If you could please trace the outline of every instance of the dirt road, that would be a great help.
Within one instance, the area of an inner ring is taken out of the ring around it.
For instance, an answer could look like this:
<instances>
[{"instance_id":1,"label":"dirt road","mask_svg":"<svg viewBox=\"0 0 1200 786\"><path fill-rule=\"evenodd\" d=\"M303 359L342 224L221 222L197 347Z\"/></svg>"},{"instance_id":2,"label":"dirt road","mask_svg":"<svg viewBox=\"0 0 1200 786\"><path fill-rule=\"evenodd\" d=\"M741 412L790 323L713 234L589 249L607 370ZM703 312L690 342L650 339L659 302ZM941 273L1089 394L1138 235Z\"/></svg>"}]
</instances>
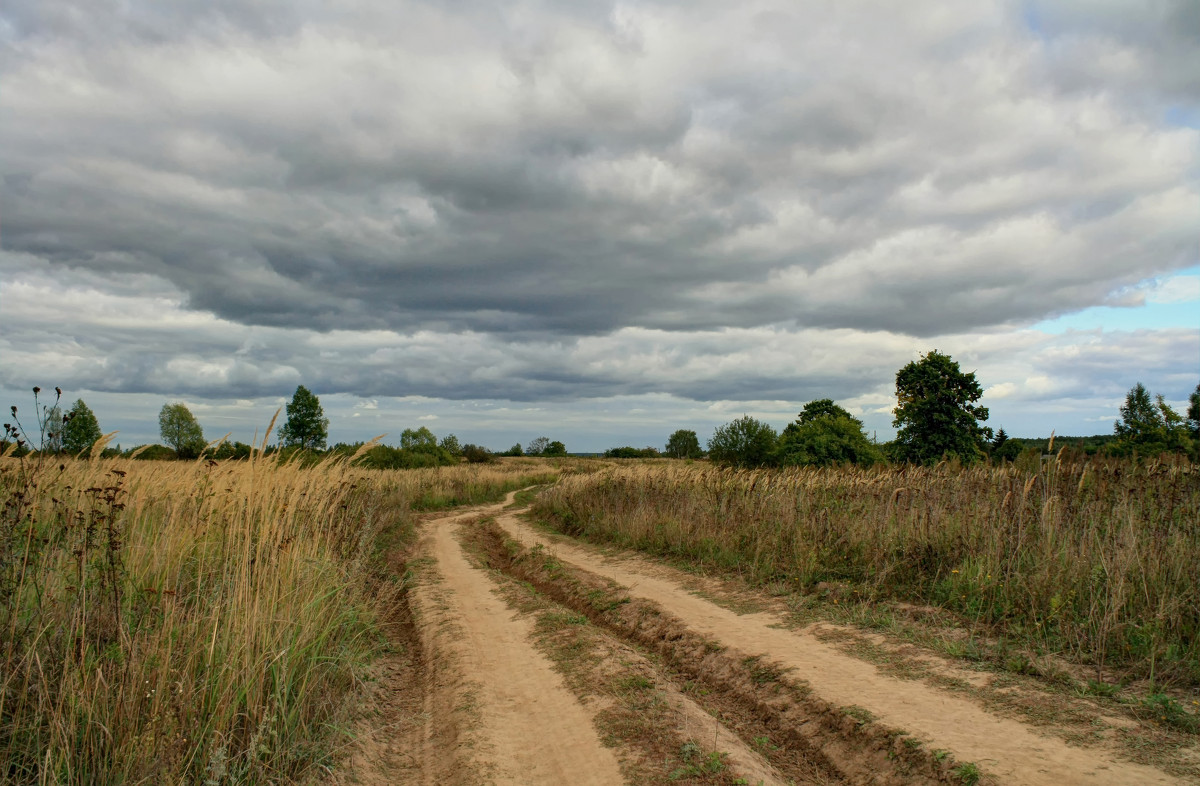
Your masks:
<instances>
[{"instance_id":1,"label":"dirt road","mask_svg":"<svg viewBox=\"0 0 1200 786\"><path fill-rule=\"evenodd\" d=\"M1150 767L1123 760L1104 744L1080 747L983 706L971 697L914 679L900 679L824 640L814 628L789 629L776 613L738 613L688 590L695 580L635 554L605 555L595 548L539 532L506 508L504 504L471 509L425 522L410 601L415 625L407 666L385 663L372 699L377 705L340 780L345 783L607 784L688 781L715 783L867 783L1172 784L1190 782ZM419 679L400 679L404 671L419 671Z\"/></svg>"}]
</instances>

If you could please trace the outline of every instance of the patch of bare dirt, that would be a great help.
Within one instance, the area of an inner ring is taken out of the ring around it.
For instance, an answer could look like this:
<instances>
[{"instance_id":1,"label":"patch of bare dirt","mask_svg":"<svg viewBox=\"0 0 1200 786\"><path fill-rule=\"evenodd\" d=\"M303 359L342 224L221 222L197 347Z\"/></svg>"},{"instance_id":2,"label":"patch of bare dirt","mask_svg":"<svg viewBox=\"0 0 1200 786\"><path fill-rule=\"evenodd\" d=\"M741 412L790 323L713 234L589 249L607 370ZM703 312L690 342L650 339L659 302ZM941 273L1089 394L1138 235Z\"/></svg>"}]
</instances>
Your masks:
<instances>
[{"instance_id":1,"label":"patch of bare dirt","mask_svg":"<svg viewBox=\"0 0 1200 786\"><path fill-rule=\"evenodd\" d=\"M616 757L598 738L590 711L577 701L543 655L532 646L529 620L516 616L495 593L486 573L469 565L456 536L461 521L485 511L499 510L503 504L428 521L425 525L424 548L433 558L436 581L423 582L413 591L413 607L427 660L433 666L435 689L430 692L430 736L424 757L424 783L614 784L623 782ZM439 728L456 728L456 739L437 739Z\"/></svg>"},{"instance_id":2,"label":"patch of bare dirt","mask_svg":"<svg viewBox=\"0 0 1200 786\"><path fill-rule=\"evenodd\" d=\"M1155 768L1121 760L1106 747L1075 748L1018 720L997 715L961 693L946 691L921 681L899 679L862 660L848 656L835 645L820 640L812 631L783 629L781 618L775 613L739 614L689 592L687 578L660 564L636 556L604 557L590 549L546 538L509 513L498 518L498 523L516 540L528 547L541 544L560 560L620 584L631 598L646 601L682 623L687 632L785 669L788 679L802 681L815 696L832 706L852 706L884 726L903 731L924 742L926 748L950 751L959 761L973 763L1002 782L1049 786L1064 784L1174 784L1184 782ZM819 745L829 756L862 757L863 750L823 738ZM860 780L852 762L834 760L834 766ZM666 630L661 636L683 638L684 631ZM703 651L694 654L698 662L707 657Z\"/></svg>"}]
</instances>

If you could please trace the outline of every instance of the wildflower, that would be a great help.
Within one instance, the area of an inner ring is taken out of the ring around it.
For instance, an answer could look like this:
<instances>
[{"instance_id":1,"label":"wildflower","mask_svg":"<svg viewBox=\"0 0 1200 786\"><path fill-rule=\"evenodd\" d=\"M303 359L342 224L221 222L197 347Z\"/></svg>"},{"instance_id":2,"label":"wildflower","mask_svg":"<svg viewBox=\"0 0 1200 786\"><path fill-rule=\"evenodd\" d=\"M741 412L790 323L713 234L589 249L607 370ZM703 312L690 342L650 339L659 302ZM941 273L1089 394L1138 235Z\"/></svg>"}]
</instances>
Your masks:
<instances>
[{"instance_id":1,"label":"wildflower","mask_svg":"<svg viewBox=\"0 0 1200 786\"><path fill-rule=\"evenodd\" d=\"M956 569L951 570L952 574L958 574L960 570Z\"/></svg>"}]
</instances>

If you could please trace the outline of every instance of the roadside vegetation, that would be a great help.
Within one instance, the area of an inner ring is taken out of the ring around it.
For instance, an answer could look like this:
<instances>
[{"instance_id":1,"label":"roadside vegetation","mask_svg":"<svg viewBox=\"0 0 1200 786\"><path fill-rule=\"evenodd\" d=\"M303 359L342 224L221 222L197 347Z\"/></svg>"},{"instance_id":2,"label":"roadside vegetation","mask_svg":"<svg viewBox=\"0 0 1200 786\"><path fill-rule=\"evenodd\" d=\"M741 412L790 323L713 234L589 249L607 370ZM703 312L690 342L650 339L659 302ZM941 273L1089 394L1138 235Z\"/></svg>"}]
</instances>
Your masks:
<instances>
[{"instance_id":1,"label":"roadside vegetation","mask_svg":"<svg viewBox=\"0 0 1200 786\"><path fill-rule=\"evenodd\" d=\"M393 472L364 469L337 455L313 467L267 459L258 448L244 461L157 462L103 457L103 441L96 442L91 460L42 455L0 457L0 760L4 783L180 782L291 782L319 771L340 743L339 719L361 669L387 644L382 625L403 587L402 579L385 580L378 564L381 545L399 543L412 531L412 511L500 499L507 490L554 479L556 469L536 459L496 465Z\"/></svg>"},{"instance_id":2,"label":"roadside vegetation","mask_svg":"<svg viewBox=\"0 0 1200 786\"><path fill-rule=\"evenodd\" d=\"M734 572L756 584L829 594L847 604L886 598L950 609L983 633L995 633L1040 652L1061 654L1090 667L1098 686L1139 677L1152 685L1200 686L1200 468L1178 457L1142 461L1090 458L1066 449L1054 457L998 466L942 464L778 470L733 470L694 465L638 464L565 479L539 496L534 512L568 534L638 549L705 568Z\"/></svg>"}]
</instances>

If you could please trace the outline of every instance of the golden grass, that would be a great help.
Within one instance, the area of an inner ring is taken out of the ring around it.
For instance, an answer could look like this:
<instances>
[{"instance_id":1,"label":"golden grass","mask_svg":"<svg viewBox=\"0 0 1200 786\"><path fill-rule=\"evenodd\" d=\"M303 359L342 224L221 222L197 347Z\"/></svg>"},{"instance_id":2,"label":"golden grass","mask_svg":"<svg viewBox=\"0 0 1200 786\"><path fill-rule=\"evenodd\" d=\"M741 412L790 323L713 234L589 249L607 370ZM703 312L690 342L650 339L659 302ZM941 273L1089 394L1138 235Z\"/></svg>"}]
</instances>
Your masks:
<instances>
[{"instance_id":1,"label":"golden grass","mask_svg":"<svg viewBox=\"0 0 1200 786\"><path fill-rule=\"evenodd\" d=\"M400 528L411 509L484 501L526 484L552 479L557 469L539 461L392 472L361 470L344 461L327 461L309 469L256 457L253 461L213 463L0 458L0 781L17 783L174 782L288 782L315 771L338 742L334 724L358 670L382 647L381 618L400 588L373 577L373 557L380 534Z\"/></svg>"},{"instance_id":2,"label":"golden grass","mask_svg":"<svg viewBox=\"0 0 1200 786\"><path fill-rule=\"evenodd\" d=\"M807 591L819 586L856 598L888 597L944 606L968 619L1095 666L1098 679L1110 674L1179 680L1194 685L1200 681L1200 470L1187 462L1094 460L1062 454L1039 467L898 467L740 471L712 469L703 465L625 466L586 476L566 477L539 497L536 510L568 532L740 573L755 582L785 583Z\"/></svg>"}]
</instances>

